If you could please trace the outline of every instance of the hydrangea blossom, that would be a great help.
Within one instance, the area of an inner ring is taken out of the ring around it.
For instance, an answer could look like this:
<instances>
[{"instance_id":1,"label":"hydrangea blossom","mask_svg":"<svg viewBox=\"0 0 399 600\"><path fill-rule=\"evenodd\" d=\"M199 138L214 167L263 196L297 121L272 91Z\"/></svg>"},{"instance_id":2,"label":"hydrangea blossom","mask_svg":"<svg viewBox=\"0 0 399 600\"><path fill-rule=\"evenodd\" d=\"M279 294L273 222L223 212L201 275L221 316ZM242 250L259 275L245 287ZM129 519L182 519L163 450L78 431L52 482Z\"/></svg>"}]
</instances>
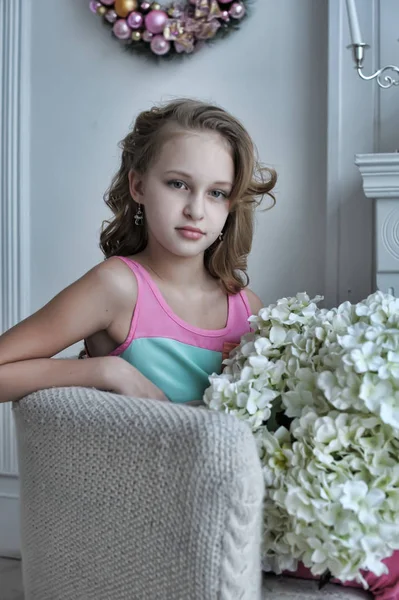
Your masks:
<instances>
[{"instance_id":1,"label":"hydrangea blossom","mask_svg":"<svg viewBox=\"0 0 399 600\"><path fill-rule=\"evenodd\" d=\"M360 570L369 570L378 575L387 571L382 561L399 547L399 299L378 291L356 305L346 302L331 310L318 308L321 296L311 299L305 292L259 310L259 315L250 318L253 331L245 336L226 361L223 374L210 376L210 387L205 391L204 400L209 408L233 414L249 424L257 442L266 488L264 515L264 568L279 573L286 569L295 569L298 561L302 561L317 576L329 571L337 579L363 581Z\"/></svg>"}]
</instances>

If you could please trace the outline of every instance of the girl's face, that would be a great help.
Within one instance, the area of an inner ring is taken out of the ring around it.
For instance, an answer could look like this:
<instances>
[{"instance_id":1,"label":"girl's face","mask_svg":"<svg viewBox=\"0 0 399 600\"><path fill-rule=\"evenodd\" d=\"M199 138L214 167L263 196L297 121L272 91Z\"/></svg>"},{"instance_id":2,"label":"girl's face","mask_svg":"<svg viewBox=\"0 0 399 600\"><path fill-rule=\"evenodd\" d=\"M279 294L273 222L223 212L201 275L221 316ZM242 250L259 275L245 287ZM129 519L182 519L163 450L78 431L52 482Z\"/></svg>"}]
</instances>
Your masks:
<instances>
[{"instance_id":1,"label":"girl's face","mask_svg":"<svg viewBox=\"0 0 399 600\"><path fill-rule=\"evenodd\" d=\"M213 244L223 230L229 211L229 198L234 182L234 165L230 149L226 140L216 132L179 132L171 135L170 139L164 143L159 155L146 174L142 177L132 172L129 176L130 190L133 198L144 206L150 245L155 243L175 255L183 257L197 256Z\"/></svg>"}]
</instances>

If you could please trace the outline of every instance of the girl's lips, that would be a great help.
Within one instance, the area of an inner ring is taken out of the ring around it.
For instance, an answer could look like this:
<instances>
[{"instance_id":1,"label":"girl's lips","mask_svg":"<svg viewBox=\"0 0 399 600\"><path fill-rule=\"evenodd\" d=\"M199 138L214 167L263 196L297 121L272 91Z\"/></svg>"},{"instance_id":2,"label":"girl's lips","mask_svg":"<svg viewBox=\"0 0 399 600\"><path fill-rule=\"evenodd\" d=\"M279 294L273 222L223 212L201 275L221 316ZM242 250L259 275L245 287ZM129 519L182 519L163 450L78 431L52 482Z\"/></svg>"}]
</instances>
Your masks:
<instances>
[{"instance_id":1,"label":"girl's lips","mask_svg":"<svg viewBox=\"0 0 399 600\"><path fill-rule=\"evenodd\" d=\"M205 233L199 228L189 226L185 226L183 227L179 227L176 229L178 229L184 230L197 232L203 234Z\"/></svg>"},{"instance_id":2,"label":"girl's lips","mask_svg":"<svg viewBox=\"0 0 399 600\"><path fill-rule=\"evenodd\" d=\"M201 238L201 237L206 234L200 230L195 228L177 228L177 230L180 234L182 236L187 239L197 240Z\"/></svg>"}]
</instances>

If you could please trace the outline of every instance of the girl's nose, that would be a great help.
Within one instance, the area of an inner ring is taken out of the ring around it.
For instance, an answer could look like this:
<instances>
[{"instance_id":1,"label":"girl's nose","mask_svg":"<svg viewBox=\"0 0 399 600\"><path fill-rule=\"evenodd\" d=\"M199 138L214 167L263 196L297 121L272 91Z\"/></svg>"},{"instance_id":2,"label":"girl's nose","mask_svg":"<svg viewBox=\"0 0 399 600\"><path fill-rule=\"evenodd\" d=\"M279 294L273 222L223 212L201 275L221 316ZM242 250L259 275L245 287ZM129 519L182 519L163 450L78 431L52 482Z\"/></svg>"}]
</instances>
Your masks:
<instances>
[{"instance_id":1,"label":"girl's nose","mask_svg":"<svg viewBox=\"0 0 399 600\"><path fill-rule=\"evenodd\" d=\"M184 210L184 214L190 217L194 221L198 221L204 218L204 202L203 198L201 194L191 194Z\"/></svg>"}]
</instances>

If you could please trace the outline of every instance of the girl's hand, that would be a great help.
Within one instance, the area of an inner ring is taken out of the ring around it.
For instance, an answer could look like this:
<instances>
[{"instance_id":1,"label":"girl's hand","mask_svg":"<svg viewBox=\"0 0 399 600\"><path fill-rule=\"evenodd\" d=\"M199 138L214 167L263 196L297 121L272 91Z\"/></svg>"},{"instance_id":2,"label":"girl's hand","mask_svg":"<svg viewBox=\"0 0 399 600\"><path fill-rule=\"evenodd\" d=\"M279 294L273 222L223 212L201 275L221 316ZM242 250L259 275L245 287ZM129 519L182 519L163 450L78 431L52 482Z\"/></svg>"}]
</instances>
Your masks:
<instances>
[{"instance_id":1,"label":"girl's hand","mask_svg":"<svg viewBox=\"0 0 399 600\"><path fill-rule=\"evenodd\" d=\"M163 401L169 401L165 394L138 370L123 359L119 357L110 356L104 358L105 367L104 372L106 387L107 390L118 394L140 398L145 398Z\"/></svg>"}]
</instances>

